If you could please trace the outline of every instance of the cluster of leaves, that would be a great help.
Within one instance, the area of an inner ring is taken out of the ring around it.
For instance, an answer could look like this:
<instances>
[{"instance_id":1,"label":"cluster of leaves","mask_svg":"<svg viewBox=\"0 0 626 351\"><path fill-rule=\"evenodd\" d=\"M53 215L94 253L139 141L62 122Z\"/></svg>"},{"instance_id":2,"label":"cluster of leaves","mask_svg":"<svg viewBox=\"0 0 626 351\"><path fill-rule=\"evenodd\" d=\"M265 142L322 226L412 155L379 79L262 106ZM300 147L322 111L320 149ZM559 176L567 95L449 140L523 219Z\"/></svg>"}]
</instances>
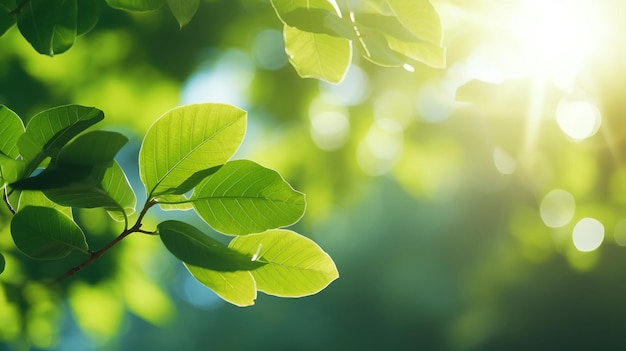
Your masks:
<instances>
[{"instance_id":1,"label":"cluster of leaves","mask_svg":"<svg viewBox=\"0 0 626 351\"><path fill-rule=\"evenodd\" d=\"M352 59L353 44L357 46L364 57L374 63L383 66L412 68L415 62L423 63L436 68L445 68L445 51L441 45L442 33L439 16L429 0L408 1L404 0L346 1L339 4L333 0L270 0L277 14L284 25L284 35L286 51L292 64L300 76L317 78L334 83L340 82L345 75ZM72 46L77 36L87 33L96 25L100 11L99 1L62 0L58 1L36 0L0 0L0 36L16 23L21 33L39 53L52 56L66 51ZM167 4L181 27L187 24L197 12L201 0L105 0L109 7L129 11L146 11L159 9Z\"/></svg>"},{"instance_id":2,"label":"cluster of leaves","mask_svg":"<svg viewBox=\"0 0 626 351\"><path fill-rule=\"evenodd\" d=\"M32 117L25 129L19 116L5 106L0 106L0 179L6 204L14 215L11 221L11 234L17 248L31 258L48 260L63 258L73 251L83 252L87 257L82 264L69 270L61 279L68 277L94 261L130 233L141 233L159 236L167 249L184 263L193 276L228 302L241 306L253 305L257 291L284 297L297 297L317 293L339 276L331 258L313 241L290 230L278 229L298 222L305 210L305 195L296 191L275 171L248 160L229 161L243 140L246 127L246 112L231 105L219 104L201 104L185 106L171 110L158 119L148 131L143 140L139 156L140 178L145 187L147 200L132 226L128 219L135 213L136 197L123 170L113 158L129 139L114 131L85 130L104 118L103 112L95 108L75 105L62 106L44 111ZM114 220L124 222L124 229L119 236L97 252L90 250L84 231L72 218L72 208L104 208ZM168 210L193 210L214 229L224 234L237 236L227 246L187 223L170 220L158 224L156 232L142 229L142 220L150 208L156 205ZM4 270L4 260L0 254L0 267Z\"/></svg>"},{"instance_id":3,"label":"cluster of leaves","mask_svg":"<svg viewBox=\"0 0 626 351\"><path fill-rule=\"evenodd\" d=\"M445 51L442 46L442 32L440 20L437 12L428 0L410 0L343 1L339 5L333 1L321 0L270 0L279 18L284 24L284 34L286 50L291 63L302 77L312 77L335 83L341 82L351 63L353 45L357 46L365 59L382 66L401 67L411 70L415 61L437 68L445 68Z\"/></svg>"}]
</instances>

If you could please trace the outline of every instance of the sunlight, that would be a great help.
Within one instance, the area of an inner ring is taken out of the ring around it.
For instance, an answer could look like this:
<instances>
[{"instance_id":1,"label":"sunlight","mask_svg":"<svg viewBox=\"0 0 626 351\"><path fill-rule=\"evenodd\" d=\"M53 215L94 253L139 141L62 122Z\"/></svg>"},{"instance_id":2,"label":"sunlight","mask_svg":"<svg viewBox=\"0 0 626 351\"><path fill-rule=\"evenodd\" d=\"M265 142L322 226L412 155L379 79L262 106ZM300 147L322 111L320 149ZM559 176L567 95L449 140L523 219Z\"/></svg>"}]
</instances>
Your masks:
<instances>
[{"instance_id":1,"label":"sunlight","mask_svg":"<svg viewBox=\"0 0 626 351\"><path fill-rule=\"evenodd\" d=\"M575 247L582 252L589 252L598 248L601 244L604 238L604 226L598 220L591 218L583 218L578 222L574 228L572 237Z\"/></svg>"},{"instance_id":2,"label":"sunlight","mask_svg":"<svg viewBox=\"0 0 626 351\"><path fill-rule=\"evenodd\" d=\"M525 0L519 2L519 7L511 21L511 29L521 48L523 56L530 68L534 73L550 77L557 86L564 88L572 84L586 56L592 52L594 43L600 37L602 25L593 1L589 0Z\"/></svg>"}]
</instances>

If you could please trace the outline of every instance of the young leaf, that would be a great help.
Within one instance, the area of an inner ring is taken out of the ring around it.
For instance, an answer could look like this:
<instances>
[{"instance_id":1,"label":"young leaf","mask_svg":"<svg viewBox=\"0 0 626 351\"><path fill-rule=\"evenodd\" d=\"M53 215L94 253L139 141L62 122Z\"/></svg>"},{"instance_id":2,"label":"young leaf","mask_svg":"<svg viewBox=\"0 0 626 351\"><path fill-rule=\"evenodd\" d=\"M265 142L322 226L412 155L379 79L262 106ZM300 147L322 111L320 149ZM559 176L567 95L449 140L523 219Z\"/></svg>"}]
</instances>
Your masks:
<instances>
[{"instance_id":1,"label":"young leaf","mask_svg":"<svg viewBox=\"0 0 626 351\"><path fill-rule=\"evenodd\" d=\"M251 259L253 255L246 255L233 251L223 244L213 239L196 228L186 223L169 220L159 224L158 229L161 240L169 251L180 260L190 265L208 269L215 271L233 271L250 270L255 269L264 265Z\"/></svg>"},{"instance_id":2,"label":"young leaf","mask_svg":"<svg viewBox=\"0 0 626 351\"><path fill-rule=\"evenodd\" d=\"M132 11L146 11L159 9L161 7L165 4L167 0L105 0L110 7L123 10Z\"/></svg>"},{"instance_id":3,"label":"young leaf","mask_svg":"<svg viewBox=\"0 0 626 351\"><path fill-rule=\"evenodd\" d=\"M77 135L89 127L103 119L104 115L101 110L91 107L87 107L76 105L65 105L46 110L39 113L32 118L27 125L25 133L20 137L17 144L21 155L29 163L30 173L34 170L45 157L50 156L55 156L65 144Z\"/></svg>"},{"instance_id":4,"label":"young leaf","mask_svg":"<svg viewBox=\"0 0 626 351\"><path fill-rule=\"evenodd\" d=\"M99 130L86 133L77 137L71 142L63 147L59 153L56 162L59 164L77 164L103 167L107 167L111 165L115 156L118 152L129 140L126 136L116 132Z\"/></svg>"},{"instance_id":5,"label":"young leaf","mask_svg":"<svg viewBox=\"0 0 626 351\"><path fill-rule=\"evenodd\" d=\"M241 307L250 306L254 304L257 294L255 282L250 272L246 271L220 272L185 264L190 273L200 282L215 292L219 297L232 304Z\"/></svg>"},{"instance_id":6,"label":"young leaf","mask_svg":"<svg viewBox=\"0 0 626 351\"><path fill-rule=\"evenodd\" d=\"M5 266L5 260L4 256L0 253L0 274L4 272Z\"/></svg>"},{"instance_id":7,"label":"young leaf","mask_svg":"<svg viewBox=\"0 0 626 351\"><path fill-rule=\"evenodd\" d=\"M200 1L198 0L168 0L169 7L172 13L178 22L181 28L190 22L190 21L197 11L198 10Z\"/></svg>"},{"instance_id":8,"label":"young leaf","mask_svg":"<svg viewBox=\"0 0 626 351\"><path fill-rule=\"evenodd\" d=\"M299 220L305 211L305 195L296 191L275 171L261 166L251 161L245 160L227 162L221 169L197 185L190 199L197 213L211 226L222 233L243 235L291 225Z\"/></svg>"},{"instance_id":9,"label":"young leaf","mask_svg":"<svg viewBox=\"0 0 626 351\"><path fill-rule=\"evenodd\" d=\"M226 162L235 152L241 143L245 133L246 123L246 112L233 106L224 104L207 103L180 107L169 111L156 121L148 131L142 143L139 155L140 178L146 187L148 198L154 198L164 194L183 194L191 189L209 174L213 173L216 167Z\"/></svg>"},{"instance_id":10,"label":"young leaf","mask_svg":"<svg viewBox=\"0 0 626 351\"><path fill-rule=\"evenodd\" d=\"M299 297L314 294L325 288L329 284L339 276L335 265L330 256L326 253L313 241L292 231L277 229L262 233L236 237L231 242L229 247L234 250L246 255L251 255L258 261L268 264L251 272L256 282L258 290L272 295L284 297Z\"/></svg>"},{"instance_id":11,"label":"young leaf","mask_svg":"<svg viewBox=\"0 0 626 351\"><path fill-rule=\"evenodd\" d=\"M109 215L116 221L123 221L135 212L136 202L136 196L123 170L115 160L111 167L107 168L100 184L109 197L117 203L124 212L121 212L114 210L109 211Z\"/></svg>"},{"instance_id":12,"label":"young leaf","mask_svg":"<svg viewBox=\"0 0 626 351\"><path fill-rule=\"evenodd\" d=\"M17 158L19 154L19 150L17 146L17 142L21 135L24 134L24 125L18 115L4 105L0 105L0 152L13 159Z\"/></svg>"},{"instance_id":13,"label":"young leaf","mask_svg":"<svg viewBox=\"0 0 626 351\"><path fill-rule=\"evenodd\" d=\"M405 42L392 37L386 37L390 49L402 54L411 59L425 64L434 68L438 68L442 69L446 67L446 62L445 49L432 43L422 42L418 43L412 42Z\"/></svg>"},{"instance_id":14,"label":"young leaf","mask_svg":"<svg viewBox=\"0 0 626 351\"><path fill-rule=\"evenodd\" d=\"M24 253L32 258L52 260L66 257L73 249L87 253L88 247L83 233L73 220L53 208L28 206L24 208L13 216L11 223L11 233L16 246Z\"/></svg>"},{"instance_id":15,"label":"young leaf","mask_svg":"<svg viewBox=\"0 0 626 351\"><path fill-rule=\"evenodd\" d=\"M22 9L17 16L17 24L19 29L22 34L34 48L39 53L51 56L67 51L73 44L77 33L77 0L57 0L53 1L45 0L30 0Z\"/></svg>"},{"instance_id":16,"label":"young leaf","mask_svg":"<svg viewBox=\"0 0 626 351\"><path fill-rule=\"evenodd\" d=\"M355 39L355 33L350 22L342 18L336 8L328 0L272 0L271 3L277 15L282 22L288 26L297 28L303 31L314 33L324 34L351 39Z\"/></svg>"},{"instance_id":17,"label":"young leaf","mask_svg":"<svg viewBox=\"0 0 626 351\"><path fill-rule=\"evenodd\" d=\"M308 77L321 79L333 83L338 83L342 81L349 67L351 61L352 51L350 40L336 37L325 34L306 32L296 28L284 25L285 49L290 62L300 76L304 78Z\"/></svg>"}]
</instances>

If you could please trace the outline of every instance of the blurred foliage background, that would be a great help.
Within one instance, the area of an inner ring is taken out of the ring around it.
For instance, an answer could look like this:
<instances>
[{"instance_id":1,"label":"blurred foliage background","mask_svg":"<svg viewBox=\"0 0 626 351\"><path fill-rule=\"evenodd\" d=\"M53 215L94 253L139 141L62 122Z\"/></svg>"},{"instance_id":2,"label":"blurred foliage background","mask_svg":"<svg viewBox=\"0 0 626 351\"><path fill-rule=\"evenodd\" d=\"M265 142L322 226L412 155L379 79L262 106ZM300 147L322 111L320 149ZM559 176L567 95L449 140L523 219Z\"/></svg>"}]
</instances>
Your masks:
<instances>
[{"instance_id":1,"label":"blurred foliage background","mask_svg":"<svg viewBox=\"0 0 626 351\"><path fill-rule=\"evenodd\" d=\"M240 153L280 172L295 188L307 193L308 211L296 230L313 238L334 258L342 277L316 296L291 301L261 295L254 307L242 309L226 304L197 282L152 237L130 237L95 264L52 291L37 282L38 278L62 275L68 263L42 263L7 253L7 270L0 278L0 350L21 349L88 350L181 349L254 350L386 349L436 350L621 349L624 345L626 278L622 270L626 257L626 175L623 148L626 136L623 78L626 72L623 14L626 4L616 0L594 1L479 1L433 0L443 23L448 68L441 70L418 65L414 71L374 66L356 54L346 78L338 86L298 77L285 56L280 23L269 3L263 0L211 1L203 1L195 18L181 30L168 10L131 14L102 5L102 16L95 29L77 40L71 51L52 58L37 54L14 28L0 39L0 101L25 118L55 105L74 103L102 108L108 128L122 131L133 139L119 158L138 194L142 193L135 164L142 135L158 116L177 105L199 102L229 102L249 111L249 130ZM106 243L117 233L98 211L80 211L76 218L92 235ZM1 217L0 247L12 246L7 224L11 217L5 210ZM203 225L189 214L188 221Z\"/></svg>"}]
</instances>

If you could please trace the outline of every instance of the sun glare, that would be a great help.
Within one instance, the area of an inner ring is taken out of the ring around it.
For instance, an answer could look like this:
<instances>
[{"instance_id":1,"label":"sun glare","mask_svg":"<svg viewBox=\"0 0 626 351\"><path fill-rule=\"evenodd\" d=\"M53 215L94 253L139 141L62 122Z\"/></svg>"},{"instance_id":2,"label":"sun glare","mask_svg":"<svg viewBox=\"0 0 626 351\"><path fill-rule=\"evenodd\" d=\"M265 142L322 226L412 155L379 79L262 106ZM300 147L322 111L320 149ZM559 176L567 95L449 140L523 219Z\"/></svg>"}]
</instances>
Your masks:
<instances>
[{"instance_id":1,"label":"sun glare","mask_svg":"<svg viewBox=\"0 0 626 351\"><path fill-rule=\"evenodd\" d=\"M602 22L593 0L521 0L511 22L513 34L520 46L524 59L534 73L547 75L560 87L571 84L579 70L586 56L593 51L594 41L599 39L601 35Z\"/></svg>"}]
</instances>

